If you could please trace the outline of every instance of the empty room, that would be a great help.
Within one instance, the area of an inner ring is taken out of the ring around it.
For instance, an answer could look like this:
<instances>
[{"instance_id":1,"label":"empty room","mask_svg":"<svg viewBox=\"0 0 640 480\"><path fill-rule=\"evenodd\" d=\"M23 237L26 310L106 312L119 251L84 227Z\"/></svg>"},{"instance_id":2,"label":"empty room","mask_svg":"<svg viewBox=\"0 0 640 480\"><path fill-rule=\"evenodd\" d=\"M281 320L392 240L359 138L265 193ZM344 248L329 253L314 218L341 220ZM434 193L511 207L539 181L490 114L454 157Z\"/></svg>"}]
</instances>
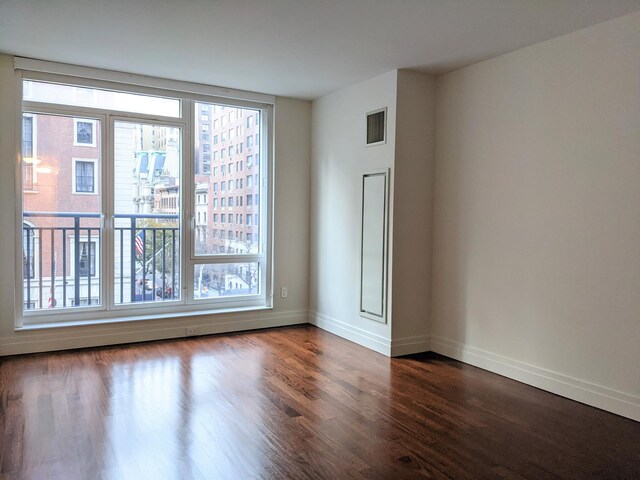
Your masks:
<instances>
[{"instance_id":1,"label":"empty room","mask_svg":"<svg viewBox=\"0 0 640 480\"><path fill-rule=\"evenodd\" d=\"M640 0L354 0L336 1L0 0L0 480L35 479L640 479Z\"/></svg>"}]
</instances>

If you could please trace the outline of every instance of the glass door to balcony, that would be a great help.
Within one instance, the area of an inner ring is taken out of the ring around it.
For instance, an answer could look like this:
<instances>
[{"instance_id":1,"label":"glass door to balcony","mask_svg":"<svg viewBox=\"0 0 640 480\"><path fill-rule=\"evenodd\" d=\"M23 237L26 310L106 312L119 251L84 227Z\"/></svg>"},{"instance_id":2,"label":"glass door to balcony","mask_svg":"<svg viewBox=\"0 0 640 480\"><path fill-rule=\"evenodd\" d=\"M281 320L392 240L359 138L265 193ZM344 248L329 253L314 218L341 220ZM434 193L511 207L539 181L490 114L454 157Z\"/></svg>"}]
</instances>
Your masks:
<instances>
[{"instance_id":1,"label":"glass door to balcony","mask_svg":"<svg viewBox=\"0 0 640 480\"><path fill-rule=\"evenodd\" d=\"M101 119L25 112L22 119L22 201L23 205L22 228L22 274L24 311L29 312L76 307L99 307L103 304L102 291L103 258L101 254L103 209L101 177L102 160Z\"/></svg>"},{"instance_id":2,"label":"glass door to balcony","mask_svg":"<svg viewBox=\"0 0 640 480\"><path fill-rule=\"evenodd\" d=\"M113 272L113 300L116 305L163 303L181 300L181 233L180 218L181 199L182 129L176 126L127 121L114 121L112 125L113 143Z\"/></svg>"}]
</instances>

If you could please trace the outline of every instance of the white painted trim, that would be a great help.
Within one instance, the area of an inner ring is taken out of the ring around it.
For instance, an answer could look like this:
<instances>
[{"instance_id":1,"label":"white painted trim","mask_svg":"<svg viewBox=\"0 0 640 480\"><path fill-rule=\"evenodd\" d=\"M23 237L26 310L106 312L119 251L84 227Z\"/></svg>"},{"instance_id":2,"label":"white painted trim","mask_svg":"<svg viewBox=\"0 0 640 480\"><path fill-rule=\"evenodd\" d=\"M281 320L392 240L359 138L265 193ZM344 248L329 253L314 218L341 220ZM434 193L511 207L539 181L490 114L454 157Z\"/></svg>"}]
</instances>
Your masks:
<instances>
[{"instance_id":1,"label":"white painted trim","mask_svg":"<svg viewBox=\"0 0 640 480\"><path fill-rule=\"evenodd\" d=\"M125 84L179 91L186 93L211 96L218 96L233 99L265 103L273 105L275 101L275 96L266 94L233 89L177 80L158 78L149 76L82 66L20 57L14 57L14 69L90 79L121 83Z\"/></svg>"},{"instance_id":2,"label":"white painted trim","mask_svg":"<svg viewBox=\"0 0 640 480\"><path fill-rule=\"evenodd\" d=\"M307 323L308 317L306 310L278 312L246 312L230 314L219 314L185 318L169 318L155 321L83 326L71 326L67 329L49 330L30 330L18 331L13 336L0 338L0 356L81 348L186 337L186 328L197 328L200 335L206 335L294 325Z\"/></svg>"},{"instance_id":3,"label":"white painted trim","mask_svg":"<svg viewBox=\"0 0 640 480\"><path fill-rule=\"evenodd\" d=\"M635 420L640 422L640 397L635 395L618 391L610 388L522 362L517 360L440 337L431 336L431 347L432 351L463 362L544 390L595 407Z\"/></svg>"},{"instance_id":4,"label":"white painted trim","mask_svg":"<svg viewBox=\"0 0 640 480\"><path fill-rule=\"evenodd\" d=\"M430 351L430 338L426 335L422 335L420 336L415 336L396 339L391 341L391 357L395 357L400 356L421 353Z\"/></svg>"},{"instance_id":5,"label":"white painted trim","mask_svg":"<svg viewBox=\"0 0 640 480\"><path fill-rule=\"evenodd\" d=\"M338 336L382 354L387 356L391 356L391 343L389 339L369 332L359 328L317 312L309 312L309 323Z\"/></svg>"}]
</instances>

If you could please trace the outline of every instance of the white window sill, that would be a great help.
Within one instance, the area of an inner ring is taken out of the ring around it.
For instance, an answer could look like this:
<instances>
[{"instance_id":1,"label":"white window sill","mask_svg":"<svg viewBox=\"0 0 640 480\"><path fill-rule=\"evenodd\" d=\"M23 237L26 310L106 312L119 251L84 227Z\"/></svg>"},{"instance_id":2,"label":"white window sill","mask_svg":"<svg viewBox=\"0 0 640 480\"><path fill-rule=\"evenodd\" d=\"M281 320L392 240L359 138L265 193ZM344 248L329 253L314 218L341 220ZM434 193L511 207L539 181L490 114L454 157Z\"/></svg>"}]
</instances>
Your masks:
<instances>
[{"instance_id":1,"label":"white window sill","mask_svg":"<svg viewBox=\"0 0 640 480\"><path fill-rule=\"evenodd\" d=\"M97 325L109 325L114 324L167 319L211 315L230 314L234 313L255 312L273 310L273 306L252 306L250 307L242 307L222 309L186 311L173 313L118 317L103 319L82 320L61 322L40 323L36 323L13 328L15 332L45 330L49 329Z\"/></svg>"}]
</instances>

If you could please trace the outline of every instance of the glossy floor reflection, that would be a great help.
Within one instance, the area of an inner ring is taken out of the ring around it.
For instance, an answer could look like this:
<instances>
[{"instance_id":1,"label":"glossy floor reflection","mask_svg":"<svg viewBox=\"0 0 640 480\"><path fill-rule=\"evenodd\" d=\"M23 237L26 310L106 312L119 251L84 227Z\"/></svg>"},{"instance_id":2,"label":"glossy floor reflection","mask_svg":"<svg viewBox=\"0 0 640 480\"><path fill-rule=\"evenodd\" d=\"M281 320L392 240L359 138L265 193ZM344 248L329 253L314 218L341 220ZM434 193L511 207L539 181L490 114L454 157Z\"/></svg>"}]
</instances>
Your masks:
<instances>
[{"instance_id":1,"label":"glossy floor reflection","mask_svg":"<svg viewBox=\"0 0 640 480\"><path fill-rule=\"evenodd\" d=\"M0 479L166 479L331 478L640 478L640 424L433 354L391 360L308 325L281 329L59 353L6 358L0 362L0 426L2 433Z\"/></svg>"}]
</instances>

